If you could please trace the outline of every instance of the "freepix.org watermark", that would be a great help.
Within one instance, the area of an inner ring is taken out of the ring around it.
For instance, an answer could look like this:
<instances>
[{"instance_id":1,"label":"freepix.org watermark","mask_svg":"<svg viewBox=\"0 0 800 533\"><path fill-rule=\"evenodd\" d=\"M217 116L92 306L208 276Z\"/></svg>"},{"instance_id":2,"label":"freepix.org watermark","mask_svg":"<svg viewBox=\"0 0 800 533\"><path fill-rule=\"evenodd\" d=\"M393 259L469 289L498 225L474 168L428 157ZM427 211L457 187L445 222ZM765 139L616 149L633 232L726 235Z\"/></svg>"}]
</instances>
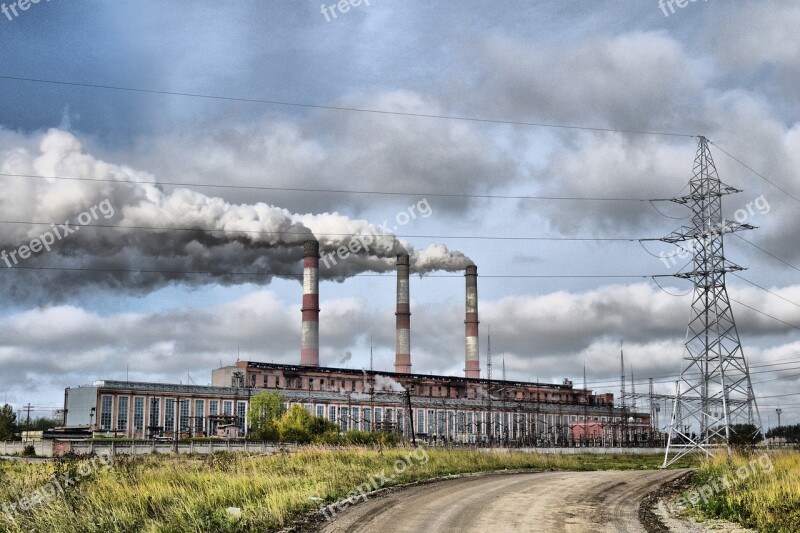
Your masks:
<instances>
[{"instance_id":1,"label":"freepix.org watermark","mask_svg":"<svg viewBox=\"0 0 800 533\"><path fill-rule=\"evenodd\" d=\"M395 474L387 475L386 470L382 470L380 473L369 476L366 482L361 484L348 494L346 498L338 501L327 506L320 507L320 511L327 521L333 519L337 513L337 509L340 513L360 500L364 502L368 501L368 494L392 482L397 476L402 475L405 471L414 466L426 464L430 459L425 449L421 447L417 447L414 451L405 456L403 459L399 459L393 464L392 469Z\"/></svg>"},{"instance_id":2,"label":"freepix.org watermark","mask_svg":"<svg viewBox=\"0 0 800 533\"><path fill-rule=\"evenodd\" d=\"M739 224L743 224L752 218L757 213L760 215L766 215L771 211L771 207L765 196L761 195L741 208L734 211L734 220L730 221L723 219L717 227L712 229L712 233L703 239L693 240L688 248L681 246L679 251L668 254L662 251L659 255L660 259L664 264L667 269L677 264L679 260L687 260L691 257L712 239L718 236L731 232L733 223Z\"/></svg>"},{"instance_id":3,"label":"freepix.org watermark","mask_svg":"<svg viewBox=\"0 0 800 533\"><path fill-rule=\"evenodd\" d=\"M43 1L46 2L50 2L50 0L17 0L7 4L7 3L0 4L0 10L6 17L9 22L14 20L21 15L22 12L26 12L30 7Z\"/></svg>"},{"instance_id":4,"label":"freepix.org watermark","mask_svg":"<svg viewBox=\"0 0 800 533\"><path fill-rule=\"evenodd\" d=\"M675 499L670 505L672 511L685 511L688 507L697 505L702 501L706 503L715 495L727 490L731 490L739 483L743 482L760 471L767 474L773 472L774 466L769 455L764 454L755 459L751 460L748 464L740 467L736 470L735 476L724 476L714 479L703 485L689 491L685 496L681 496Z\"/></svg>"},{"instance_id":5,"label":"freepix.org watermark","mask_svg":"<svg viewBox=\"0 0 800 533\"><path fill-rule=\"evenodd\" d=\"M321 14L325 16L327 23L337 19L340 14L345 14L351 10L349 9L363 6L361 5L371 6L370 0L340 0L329 5L323 3L321 6Z\"/></svg>"},{"instance_id":6,"label":"freepix.org watermark","mask_svg":"<svg viewBox=\"0 0 800 533\"><path fill-rule=\"evenodd\" d=\"M399 227L407 225L418 217L425 218L429 218L433 212L432 208L427 199L423 199L396 214L394 220L398 224L390 228L388 220L377 226L373 226L376 232L380 232L384 235L363 234L359 235L354 235L346 245L341 246L333 252L323 253L321 259L326 268L330 268L337 264L337 259L344 261L351 255L356 254L362 251L369 252L369 248L378 239L386 235L396 232Z\"/></svg>"},{"instance_id":7,"label":"freepix.org watermark","mask_svg":"<svg viewBox=\"0 0 800 533\"><path fill-rule=\"evenodd\" d=\"M676 7L682 9L686 7L691 3L694 3L700 0L659 0L658 6L664 14L665 18L670 16L670 14L676 14ZM704 3L708 0L703 0Z\"/></svg>"},{"instance_id":8,"label":"freepix.org watermark","mask_svg":"<svg viewBox=\"0 0 800 533\"><path fill-rule=\"evenodd\" d=\"M81 226L86 226L99 219L100 215L107 219L114 217L115 211L109 200L107 199L91 207L77 216L74 221L68 220L61 224L51 224L52 229L43 233L38 237L10 252L5 250L0 251L0 258L9 269L19 264L20 260L25 260L43 251L49 252L55 243L78 231Z\"/></svg>"},{"instance_id":9,"label":"freepix.org watermark","mask_svg":"<svg viewBox=\"0 0 800 533\"><path fill-rule=\"evenodd\" d=\"M94 475L102 469L111 467L113 463L113 456L106 454L101 454L79 464L74 474L69 471L51 476L50 481L39 489L11 504L2 503L2 512L11 520L17 512L26 512L36 507L49 503L58 496Z\"/></svg>"}]
</instances>

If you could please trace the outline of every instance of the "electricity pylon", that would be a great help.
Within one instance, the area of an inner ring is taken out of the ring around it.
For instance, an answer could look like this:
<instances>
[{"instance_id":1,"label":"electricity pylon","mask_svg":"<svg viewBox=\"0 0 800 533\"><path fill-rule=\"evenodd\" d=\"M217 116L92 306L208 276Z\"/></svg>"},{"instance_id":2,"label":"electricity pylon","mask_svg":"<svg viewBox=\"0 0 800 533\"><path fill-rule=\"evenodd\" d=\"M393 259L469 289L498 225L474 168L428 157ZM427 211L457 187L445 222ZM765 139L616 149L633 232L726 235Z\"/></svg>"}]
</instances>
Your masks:
<instances>
[{"instance_id":1,"label":"electricity pylon","mask_svg":"<svg viewBox=\"0 0 800 533\"><path fill-rule=\"evenodd\" d=\"M681 228L661 240L673 244L691 242L693 255L692 270L675 275L693 282L693 297L680 378L677 383L668 441L663 467L667 467L689 453L699 451L711 456L713 449L721 447L729 452L733 424L749 424L761 431L761 421L751 383L749 368L742 349L725 284L725 273L745 270L724 257L724 234L755 228L750 225L727 221L722 216L722 196L742 191L721 183L709 149L709 142L704 136L700 138L689 195L672 200L691 209L692 226ZM676 455L670 459L671 450Z\"/></svg>"}]
</instances>

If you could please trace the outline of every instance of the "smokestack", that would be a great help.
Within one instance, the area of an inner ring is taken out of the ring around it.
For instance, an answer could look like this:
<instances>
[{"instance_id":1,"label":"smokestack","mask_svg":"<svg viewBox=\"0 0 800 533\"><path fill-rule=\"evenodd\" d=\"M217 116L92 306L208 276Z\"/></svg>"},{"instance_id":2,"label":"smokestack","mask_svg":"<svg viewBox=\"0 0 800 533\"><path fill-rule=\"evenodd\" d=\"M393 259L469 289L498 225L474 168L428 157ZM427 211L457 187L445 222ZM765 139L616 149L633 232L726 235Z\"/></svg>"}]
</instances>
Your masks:
<instances>
[{"instance_id":1,"label":"smokestack","mask_svg":"<svg viewBox=\"0 0 800 533\"><path fill-rule=\"evenodd\" d=\"M319 366L319 253L319 241L305 241L304 246L304 268L301 337L301 359L300 364L306 366Z\"/></svg>"},{"instance_id":2,"label":"smokestack","mask_svg":"<svg viewBox=\"0 0 800 533\"><path fill-rule=\"evenodd\" d=\"M468 378L480 378L479 346L478 337L478 328L479 324L478 315L477 266L471 265L466 268L465 276L466 280L466 314L465 318L466 332L465 344L466 350L465 375Z\"/></svg>"},{"instance_id":3,"label":"smokestack","mask_svg":"<svg viewBox=\"0 0 800 533\"><path fill-rule=\"evenodd\" d=\"M397 256L397 293L396 316L396 349L395 372L400 373L411 373L410 345L410 310L409 287L409 271L410 259L408 254L402 254Z\"/></svg>"}]
</instances>

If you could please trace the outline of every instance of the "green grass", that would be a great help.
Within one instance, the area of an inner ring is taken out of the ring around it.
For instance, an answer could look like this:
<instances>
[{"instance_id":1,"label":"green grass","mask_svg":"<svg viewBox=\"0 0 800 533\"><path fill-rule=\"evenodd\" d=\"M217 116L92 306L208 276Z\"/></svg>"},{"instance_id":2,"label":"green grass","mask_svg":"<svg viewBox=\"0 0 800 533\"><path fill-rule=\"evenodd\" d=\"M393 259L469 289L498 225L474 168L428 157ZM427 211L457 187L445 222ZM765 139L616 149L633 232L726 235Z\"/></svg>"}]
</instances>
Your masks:
<instances>
[{"instance_id":1,"label":"green grass","mask_svg":"<svg viewBox=\"0 0 800 533\"><path fill-rule=\"evenodd\" d=\"M701 487L711 487L713 494L709 497L699 499L696 509L701 516L726 519L766 533L792 533L800 531L800 453L771 453L767 456L762 453L750 456L738 455L729 458L725 453L703 462L693 481L694 489L699 491ZM729 488L723 488L720 480L726 477L731 481Z\"/></svg>"},{"instance_id":2,"label":"green grass","mask_svg":"<svg viewBox=\"0 0 800 533\"><path fill-rule=\"evenodd\" d=\"M205 532L275 531L308 512L341 499L382 471L394 477L386 486L426 480L456 474L511 469L580 470L657 468L663 458L654 456L546 455L513 452L492 454L458 450L427 449L427 461L420 452L405 448L386 449L382 452L368 448L331 449L309 447L293 452L264 457L239 454L219 454L203 457L148 456L137 458L118 458L113 468L100 468L64 493L27 511L0 515L0 531L19 532L55 531L64 533L119 532ZM34 465L0 461L0 505L19 501L46 485L54 476L78 475L87 462L64 461ZM227 507L238 507L243 511L240 519L229 519L226 512ZM394 475L393 467L397 461L404 461L410 466L401 474Z\"/></svg>"}]
</instances>

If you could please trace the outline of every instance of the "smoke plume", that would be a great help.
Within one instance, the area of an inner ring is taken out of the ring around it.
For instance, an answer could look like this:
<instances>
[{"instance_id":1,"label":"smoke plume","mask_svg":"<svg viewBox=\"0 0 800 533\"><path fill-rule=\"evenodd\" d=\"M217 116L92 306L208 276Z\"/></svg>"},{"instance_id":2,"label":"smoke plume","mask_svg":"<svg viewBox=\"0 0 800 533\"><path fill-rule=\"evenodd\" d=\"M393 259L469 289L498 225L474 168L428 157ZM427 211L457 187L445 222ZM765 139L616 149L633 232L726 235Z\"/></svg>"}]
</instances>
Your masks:
<instances>
[{"instance_id":1,"label":"smoke plume","mask_svg":"<svg viewBox=\"0 0 800 533\"><path fill-rule=\"evenodd\" d=\"M0 146L0 172L21 176L3 178L7 186L0 191L0 203L6 223L0 224L0 251L15 252L66 221L77 227L76 216L101 203L113 207L113 216L100 216L52 245L51 250L34 253L12 265L17 270L0 277L0 289L15 300L59 300L71 294L94 289L108 289L130 293L147 293L174 283L200 286L209 283L228 285L244 283L268 284L274 277L301 279L302 242L313 238L320 241L322 254L333 253L352 243L354 236L370 236L371 244L327 269L320 268L320 277L340 280L364 272L392 271L397 253L411 253L413 271L423 274L436 270L456 271L470 262L464 255L436 244L420 251L364 220L354 220L337 213L297 214L267 203L237 204L184 187L160 187L155 176L125 166L108 163L87 154L79 140L70 133L54 129L40 136L38 148L27 142L11 148ZM27 178L22 176L53 176L74 178L69 180Z\"/></svg>"}]
</instances>

